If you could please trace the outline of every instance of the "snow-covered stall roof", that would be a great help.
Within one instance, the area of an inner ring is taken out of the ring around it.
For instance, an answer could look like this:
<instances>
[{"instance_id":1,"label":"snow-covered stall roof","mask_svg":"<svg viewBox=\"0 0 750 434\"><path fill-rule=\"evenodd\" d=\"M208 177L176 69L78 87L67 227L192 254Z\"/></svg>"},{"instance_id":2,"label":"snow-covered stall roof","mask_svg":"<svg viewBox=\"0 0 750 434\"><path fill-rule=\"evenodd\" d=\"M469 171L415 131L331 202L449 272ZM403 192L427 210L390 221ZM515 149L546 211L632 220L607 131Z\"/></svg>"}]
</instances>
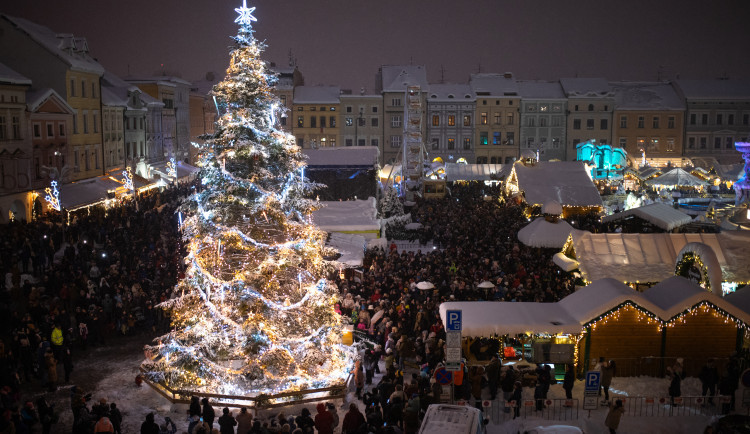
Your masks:
<instances>
[{"instance_id":1,"label":"snow-covered stall roof","mask_svg":"<svg viewBox=\"0 0 750 434\"><path fill-rule=\"evenodd\" d=\"M651 185L674 186L705 186L706 182L703 181L681 168L675 168L655 178L646 181L646 184Z\"/></svg>"},{"instance_id":2,"label":"snow-covered stall roof","mask_svg":"<svg viewBox=\"0 0 750 434\"><path fill-rule=\"evenodd\" d=\"M491 179L500 180L505 179L513 166L509 164L472 164L450 163L445 163L445 175L448 182L458 181L491 180Z\"/></svg>"},{"instance_id":3,"label":"snow-covered stall roof","mask_svg":"<svg viewBox=\"0 0 750 434\"><path fill-rule=\"evenodd\" d=\"M728 302L745 312L750 314L750 285L746 285L746 286L735 291L725 296L724 299Z\"/></svg>"},{"instance_id":4,"label":"snow-covered stall roof","mask_svg":"<svg viewBox=\"0 0 750 434\"><path fill-rule=\"evenodd\" d=\"M440 304L439 310L444 325L446 322L446 310L462 310L462 335L471 336L513 335L528 333L569 334L580 333L581 329L579 322L557 303L511 302L448 302Z\"/></svg>"},{"instance_id":5,"label":"snow-covered stall roof","mask_svg":"<svg viewBox=\"0 0 750 434\"><path fill-rule=\"evenodd\" d=\"M698 304L705 301L723 310L746 323L750 323L750 313L727 300L712 292L707 291L694 282L681 276L673 276L644 291L642 295L643 299L648 301L659 307L663 312L659 316L664 320L669 320Z\"/></svg>"},{"instance_id":6,"label":"snow-covered stall roof","mask_svg":"<svg viewBox=\"0 0 750 434\"><path fill-rule=\"evenodd\" d=\"M713 250L721 267L723 281L738 282L750 282L750 269L747 265L747 259L750 255L750 233L728 231L719 233L704 233L674 234L670 233L652 234L593 233L583 232L573 234L573 247L582 272L586 280L593 281L609 277L625 282L639 281L644 282L659 282L673 276L678 253L687 243L704 243Z\"/></svg>"},{"instance_id":7,"label":"snow-covered stall roof","mask_svg":"<svg viewBox=\"0 0 750 434\"><path fill-rule=\"evenodd\" d=\"M653 224L663 229L668 231L691 222L692 217L668 205L659 202L613 214L602 218L603 223L621 220L630 216L636 216Z\"/></svg>"},{"instance_id":8,"label":"snow-covered stall roof","mask_svg":"<svg viewBox=\"0 0 750 434\"><path fill-rule=\"evenodd\" d=\"M561 248L566 242L571 232L579 230L574 228L566 221L561 219L554 223L547 221L544 217L539 217L518 231L518 238L523 244L533 247Z\"/></svg>"},{"instance_id":9,"label":"snow-covered stall roof","mask_svg":"<svg viewBox=\"0 0 750 434\"><path fill-rule=\"evenodd\" d=\"M321 86L297 86L294 90L293 104L338 104L340 97L340 86Z\"/></svg>"},{"instance_id":10,"label":"snow-covered stall roof","mask_svg":"<svg viewBox=\"0 0 750 434\"><path fill-rule=\"evenodd\" d=\"M380 229L380 224L377 218L376 198L371 197L365 200L335 201L321 201L321 208L313 212L312 217L315 224L322 230L328 232L351 232L372 233L377 234Z\"/></svg>"},{"instance_id":11,"label":"snow-covered stall roof","mask_svg":"<svg viewBox=\"0 0 750 434\"><path fill-rule=\"evenodd\" d=\"M309 168L317 168L345 167L373 168L378 160L379 151L378 147L371 146L358 147L340 147L334 148L304 149L303 152L307 157L306 163Z\"/></svg>"},{"instance_id":12,"label":"snow-covered stall roof","mask_svg":"<svg viewBox=\"0 0 750 434\"><path fill-rule=\"evenodd\" d=\"M332 232L326 243L327 246L335 248L341 255L336 261L348 267L360 267L363 263L364 253L367 243L365 237L361 235Z\"/></svg>"},{"instance_id":13,"label":"snow-covered stall roof","mask_svg":"<svg viewBox=\"0 0 750 434\"><path fill-rule=\"evenodd\" d=\"M598 280L583 288L567 296L558 302L572 316L582 325L583 325L623 303L630 301L655 315L659 315L659 308L652 303L643 300L640 294L620 281L608 278Z\"/></svg>"},{"instance_id":14,"label":"snow-covered stall roof","mask_svg":"<svg viewBox=\"0 0 750 434\"><path fill-rule=\"evenodd\" d=\"M31 85L32 83L31 79L27 78L21 74L15 71L6 65L0 62L0 83L6 83L18 85Z\"/></svg>"},{"instance_id":15,"label":"snow-covered stall roof","mask_svg":"<svg viewBox=\"0 0 750 434\"><path fill-rule=\"evenodd\" d=\"M519 162L515 163L508 182L515 182L519 190L523 192L527 203L531 205L540 205L555 200L563 206L579 206L583 207L594 206L602 207L602 200L596 187L587 173L583 163L575 161L558 161L554 162L539 162L532 166L527 166Z\"/></svg>"},{"instance_id":16,"label":"snow-covered stall roof","mask_svg":"<svg viewBox=\"0 0 750 434\"><path fill-rule=\"evenodd\" d=\"M663 172L662 170L656 167L652 167L648 166L643 168L639 170L639 176L641 179L645 179L650 177L653 176L658 176L662 174Z\"/></svg>"}]
</instances>

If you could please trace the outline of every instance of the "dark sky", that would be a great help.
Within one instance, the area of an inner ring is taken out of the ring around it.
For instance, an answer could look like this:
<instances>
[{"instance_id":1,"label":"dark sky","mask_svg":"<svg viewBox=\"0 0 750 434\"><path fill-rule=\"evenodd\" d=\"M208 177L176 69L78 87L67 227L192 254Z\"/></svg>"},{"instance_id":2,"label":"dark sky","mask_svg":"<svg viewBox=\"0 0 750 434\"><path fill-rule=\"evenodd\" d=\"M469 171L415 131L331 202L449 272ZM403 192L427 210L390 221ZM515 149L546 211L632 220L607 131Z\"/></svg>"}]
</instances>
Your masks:
<instances>
[{"instance_id":1,"label":"dark sky","mask_svg":"<svg viewBox=\"0 0 750 434\"><path fill-rule=\"evenodd\" d=\"M290 49L309 85L326 84L374 92L374 76L380 64L425 64L430 82L440 82L442 65L444 82L466 82L471 72L512 72L520 79L547 79L601 76L613 80L656 80L660 73L662 78L750 77L750 0L707 1L703 0L450 0L248 0L248 7L256 6L256 36L269 45L264 58L286 66ZM92 54L108 69L120 76L152 74L163 69L192 81L214 70L220 78L228 64L229 36L237 34L235 7L242 5L240 0L11 0L0 6L2 13L32 20L58 31L87 37Z\"/></svg>"}]
</instances>

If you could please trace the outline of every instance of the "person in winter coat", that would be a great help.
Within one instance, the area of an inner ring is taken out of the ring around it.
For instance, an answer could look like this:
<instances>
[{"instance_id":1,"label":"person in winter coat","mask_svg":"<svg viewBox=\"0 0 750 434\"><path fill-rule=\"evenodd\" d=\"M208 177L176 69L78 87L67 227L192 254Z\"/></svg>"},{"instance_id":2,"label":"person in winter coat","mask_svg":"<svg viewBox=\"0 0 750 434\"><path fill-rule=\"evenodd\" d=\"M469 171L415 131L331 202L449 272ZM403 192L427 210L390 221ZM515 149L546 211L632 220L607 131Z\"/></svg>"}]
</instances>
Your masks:
<instances>
[{"instance_id":1,"label":"person in winter coat","mask_svg":"<svg viewBox=\"0 0 750 434\"><path fill-rule=\"evenodd\" d=\"M57 416L54 410L54 404L49 404L44 396L40 396L36 402L36 406L38 414L42 427L42 434L49 434L51 430L51 425L57 422Z\"/></svg>"},{"instance_id":2,"label":"person in winter coat","mask_svg":"<svg viewBox=\"0 0 750 434\"><path fill-rule=\"evenodd\" d=\"M669 395L671 399L671 403L674 404L674 398L681 396L681 383L683 376L681 365L677 362L673 367L667 368L667 372L670 379L670 383L668 391Z\"/></svg>"},{"instance_id":3,"label":"person in winter coat","mask_svg":"<svg viewBox=\"0 0 750 434\"><path fill-rule=\"evenodd\" d=\"M514 410L514 415L513 419L519 417L520 413L520 407L522 404L522 385L520 381L516 381L514 384L514 388L509 400L515 403Z\"/></svg>"},{"instance_id":4,"label":"person in winter coat","mask_svg":"<svg viewBox=\"0 0 750 434\"><path fill-rule=\"evenodd\" d=\"M196 396L192 396L191 399L189 406L189 416L193 416L196 415L200 416L202 412L201 413L201 408L199 398Z\"/></svg>"},{"instance_id":5,"label":"person in winter coat","mask_svg":"<svg viewBox=\"0 0 750 434\"><path fill-rule=\"evenodd\" d=\"M350 403L349 410L346 414L342 423L342 434L356 434L361 426L366 422L364 415L360 411L355 403Z\"/></svg>"},{"instance_id":6,"label":"person in winter coat","mask_svg":"<svg viewBox=\"0 0 750 434\"><path fill-rule=\"evenodd\" d=\"M482 388L482 383L484 375L484 366L471 366L471 372L469 378L470 385L471 389L471 393L475 400L475 404L477 408L481 410L482 398L481 400Z\"/></svg>"},{"instance_id":7,"label":"person in winter coat","mask_svg":"<svg viewBox=\"0 0 750 434\"><path fill-rule=\"evenodd\" d=\"M248 412L246 407L242 407L239 414L236 418L237 424L237 434L247 434L251 431L252 427L253 419L252 415Z\"/></svg>"},{"instance_id":8,"label":"person in winter coat","mask_svg":"<svg viewBox=\"0 0 750 434\"><path fill-rule=\"evenodd\" d=\"M356 360L354 368L354 376L356 388L356 395L358 399L361 399L361 393L365 385L365 378L364 374L361 360Z\"/></svg>"},{"instance_id":9,"label":"person in winter coat","mask_svg":"<svg viewBox=\"0 0 750 434\"><path fill-rule=\"evenodd\" d=\"M333 415L329 412L324 403L318 403L316 407L317 413L314 420L315 422L315 427L317 430L318 434L333 434L334 423L334 419Z\"/></svg>"},{"instance_id":10,"label":"person in winter coat","mask_svg":"<svg viewBox=\"0 0 750 434\"><path fill-rule=\"evenodd\" d=\"M158 425L154 422L155 417L153 413L150 413L146 415L145 421L141 424L140 434L159 434L160 429Z\"/></svg>"},{"instance_id":11,"label":"person in winter coat","mask_svg":"<svg viewBox=\"0 0 750 434\"><path fill-rule=\"evenodd\" d=\"M296 418L296 425L302 429L303 434L312 434L314 431L315 423L312 417L309 409L303 408L301 411L301 415Z\"/></svg>"},{"instance_id":12,"label":"person in winter coat","mask_svg":"<svg viewBox=\"0 0 750 434\"><path fill-rule=\"evenodd\" d=\"M608 361L605 361L601 368L601 387L604 393L604 400L603 404L608 406L609 402L609 390L611 383L613 377L615 373L615 363L612 359Z\"/></svg>"},{"instance_id":13,"label":"person in winter coat","mask_svg":"<svg viewBox=\"0 0 750 434\"><path fill-rule=\"evenodd\" d=\"M500 376L501 364L497 356L498 355L493 355L489 363L486 368L486 373L488 381L488 385L490 396L490 400L494 400L496 397Z\"/></svg>"},{"instance_id":14,"label":"person in winter coat","mask_svg":"<svg viewBox=\"0 0 750 434\"><path fill-rule=\"evenodd\" d=\"M120 411L117 407L115 402L110 404L109 418L113 425L114 431L117 434L121 434L121 424L123 419Z\"/></svg>"},{"instance_id":15,"label":"person in winter coat","mask_svg":"<svg viewBox=\"0 0 750 434\"><path fill-rule=\"evenodd\" d=\"M95 425L94 429L94 433L114 433L114 427L110 420L108 416L101 416Z\"/></svg>"},{"instance_id":16,"label":"person in winter coat","mask_svg":"<svg viewBox=\"0 0 750 434\"><path fill-rule=\"evenodd\" d=\"M53 350L49 348L45 351L44 360L45 365L47 372L47 385L50 392L56 391L56 384L58 380L57 369L57 362L54 356Z\"/></svg>"},{"instance_id":17,"label":"person in winter coat","mask_svg":"<svg viewBox=\"0 0 750 434\"><path fill-rule=\"evenodd\" d=\"M565 391L566 399L572 399L572 390L574 386L575 380L575 372L574 367L571 363L566 366L566 371L563 382L563 388Z\"/></svg>"},{"instance_id":18,"label":"person in winter coat","mask_svg":"<svg viewBox=\"0 0 750 434\"><path fill-rule=\"evenodd\" d=\"M218 422L220 429L220 434L234 434L234 428L237 424L237 422L230 412L228 408L224 407L222 411L222 415L219 419Z\"/></svg>"},{"instance_id":19,"label":"person in winter coat","mask_svg":"<svg viewBox=\"0 0 750 434\"><path fill-rule=\"evenodd\" d=\"M210 404L207 398L204 397L201 401L202 406L202 412L203 422L207 424L210 430L214 429L213 428L213 423L215 419L215 412L213 408Z\"/></svg>"},{"instance_id":20,"label":"person in winter coat","mask_svg":"<svg viewBox=\"0 0 750 434\"><path fill-rule=\"evenodd\" d=\"M159 433L162 434L175 434L177 430L175 423L171 420L169 416L165 417L165 422L160 425L160 429Z\"/></svg>"},{"instance_id":21,"label":"person in winter coat","mask_svg":"<svg viewBox=\"0 0 750 434\"><path fill-rule=\"evenodd\" d=\"M719 374L713 358L709 358L706 364L702 368L699 377L702 387L702 396L706 397L709 391L708 400L708 404L713 404L713 397L716 393L716 389L719 379Z\"/></svg>"},{"instance_id":22,"label":"person in winter coat","mask_svg":"<svg viewBox=\"0 0 750 434\"><path fill-rule=\"evenodd\" d=\"M511 396L514 391L514 387L516 380L516 372L512 365L507 365L506 369L502 376L500 386L503 393L503 399L507 402L511 400Z\"/></svg>"},{"instance_id":23,"label":"person in winter coat","mask_svg":"<svg viewBox=\"0 0 750 434\"><path fill-rule=\"evenodd\" d=\"M610 434L615 434L620 422L621 417L624 413L624 409L622 401L618 399L613 403L615 404L609 403L609 411L606 417L605 421L605 425L609 430Z\"/></svg>"}]
</instances>

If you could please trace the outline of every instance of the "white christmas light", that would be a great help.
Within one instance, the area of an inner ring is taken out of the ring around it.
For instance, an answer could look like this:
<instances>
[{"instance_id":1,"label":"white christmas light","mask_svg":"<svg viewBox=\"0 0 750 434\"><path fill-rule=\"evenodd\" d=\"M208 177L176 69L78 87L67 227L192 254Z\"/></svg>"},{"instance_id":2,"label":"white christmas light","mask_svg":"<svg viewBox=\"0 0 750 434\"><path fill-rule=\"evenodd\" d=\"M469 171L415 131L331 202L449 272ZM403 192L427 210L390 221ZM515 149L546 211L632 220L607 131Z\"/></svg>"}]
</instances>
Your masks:
<instances>
[{"instance_id":1,"label":"white christmas light","mask_svg":"<svg viewBox=\"0 0 750 434\"><path fill-rule=\"evenodd\" d=\"M57 180L52 180L50 186L45 189L46 194L45 199L48 203L49 207L58 211L60 211L61 207L59 199L59 191L57 187Z\"/></svg>"},{"instance_id":2,"label":"white christmas light","mask_svg":"<svg viewBox=\"0 0 750 434\"><path fill-rule=\"evenodd\" d=\"M251 23L257 20L252 14L256 8L255 7L247 8L246 4L246 0L243 0L243 6L240 8L235 8L235 10L239 15L235 22L241 25L251 25Z\"/></svg>"}]
</instances>

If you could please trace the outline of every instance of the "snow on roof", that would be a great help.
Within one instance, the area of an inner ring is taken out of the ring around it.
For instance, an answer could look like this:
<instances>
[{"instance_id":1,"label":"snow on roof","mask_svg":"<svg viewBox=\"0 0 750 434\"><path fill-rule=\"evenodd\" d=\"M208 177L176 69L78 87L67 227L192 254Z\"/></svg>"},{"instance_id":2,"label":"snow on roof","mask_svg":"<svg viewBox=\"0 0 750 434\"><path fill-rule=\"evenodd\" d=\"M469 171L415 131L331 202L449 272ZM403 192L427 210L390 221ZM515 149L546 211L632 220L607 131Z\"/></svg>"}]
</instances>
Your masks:
<instances>
[{"instance_id":1,"label":"snow on roof","mask_svg":"<svg viewBox=\"0 0 750 434\"><path fill-rule=\"evenodd\" d=\"M27 109L30 112L36 112L45 102L51 98L54 98L57 104L59 105L71 115L75 114L76 110L69 105L64 98L51 88L41 89L36 89L32 88L26 93Z\"/></svg>"},{"instance_id":2,"label":"snow on roof","mask_svg":"<svg viewBox=\"0 0 750 434\"><path fill-rule=\"evenodd\" d=\"M673 87L669 84L657 82L609 82L615 94L615 101L617 110L685 110L686 107L684 101L678 95Z\"/></svg>"},{"instance_id":3,"label":"snow on roof","mask_svg":"<svg viewBox=\"0 0 750 434\"><path fill-rule=\"evenodd\" d=\"M107 106L116 106L127 107L128 103L127 93L124 98L117 88L106 86L101 86L101 97L102 105Z\"/></svg>"},{"instance_id":4,"label":"snow on roof","mask_svg":"<svg viewBox=\"0 0 750 434\"><path fill-rule=\"evenodd\" d=\"M723 79L701 80L686 80L680 79L675 81L676 85L687 100L696 99L722 99L745 100L750 99L750 80L744 79Z\"/></svg>"},{"instance_id":5,"label":"snow on roof","mask_svg":"<svg viewBox=\"0 0 750 434\"><path fill-rule=\"evenodd\" d=\"M446 181L450 182L463 180L467 181L478 180L489 180L494 179L501 180L506 178L512 168L512 164L473 164L451 163L445 163L445 173Z\"/></svg>"},{"instance_id":6,"label":"snow on roof","mask_svg":"<svg viewBox=\"0 0 750 434\"><path fill-rule=\"evenodd\" d=\"M571 232L579 230L573 228L566 220L559 220L555 223L548 222L544 217L539 217L518 231L518 240L524 244L533 247L562 248Z\"/></svg>"},{"instance_id":7,"label":"snow on roof","mask_svg":"<svg viewBox=\"0 0 750 434\"><path fill-rule=\"evenodd\" d=\"M658 202L606 216L601 219L603 223L621 220L627 217L634 215L655 225L665 230L670 231L677 227L690 223L692 221L692 217L668 205Z\"/></svg>"},{"instance_id":8,"label":"snow on roof","mask_svg":"<svg viewBox=\"0 0 750 434\"><path fill-rule=\"evenodd\" d=\"M88 45L85 38L75 37L71 34L57 34L48 28L24 19L2 15L3 18L28 35L51 53L62 60L74 70L96 74L101 76L105 69L88 53Z\"/></svg>"},{"instance_id":9,"label":"snow on roof","mask_svg":"<svg viewBox=\"0 0 750 434\"><path fill-rule=\"evenodd\" d=\"M750 313L718 295L707 291L694 282L681 276L673 276L644 291L642 298L651 302L663 310L660 317L665 320L671 319L688 309L704 301L708 302L720 308L746 323L750 322Z\"/></svg>"},{"instance_id":10,"label":"snow on roof","mask_svg":"<svg viewBox=\"0 0 750 434\"><path fill-rule=\"evenodd\" d=\"M332 232L326 243L327 246L335 248L342 256L335 261L349 267L359 267L363 265L364 252L367 244L366 238L361 235Z\"/></svg>"},{"instance_id":11,"label":"snow on roof","mask_svg":"<svg viewBox=\"0 0 750 434\"><path fill-rule=\"evenodd\" d=\"M321 208L312 213L313 222L322 230L329 232L356 232L380 230L380 223L377 217L377 210L375 198L371 197L365 200L335 201L320 201Z\"/></svg>"},{"instance_id":12,"label":"snow on roof","mask_svg":"<svg viewBox=\"0 0 750 434\"><path fill-rule=\"evenodd\" d=\"M31 85L32 81L19 73L18 73L6 65L0 62L0 83L6 83L20 85Z\"/></svg>"},{"instance_id":13,"label":"snow on roof","mask_svg":"<svg viewBox=\"0 0 750 434\"><path fill-rule=\"evenodd\" d=\"M596 187L587 173L583 163L574 161L558 161L554 162L539 162L532 166L527 166L519 162L512 166L517 178L517 185L520 191L524 192L527 203L533 205L541 205L550 201L555 200L564 206L602 206L602 200Z\"/></svg>"},{"instance_id":14,"label":"snow on roof","mask_svg":"<svg viewBox=\"0 0 750 434\"><path fill-rule=\"evenodd\" d=\"M372 167L377 163L379 155L379 151L378 147L370 146L358 147L340 147L334 148L304 149L303 152L307 157L307 166L311 168L317 167L334 166L363 166Z\"/></svg>"},{"instance_id":15,"label":"snow on roof","mask_svg":"<svg viewBox=\"0 0 750 434\"><path fill-rule=\"evenodd\" d=\"M558 303L510 302L448 302L440 304L439 309L443 324L447 324L446 317L446 310L462 310L462 336L487 336L508 334L512 335L529 333L572 334L581 332L581 324L573 317Z\"/></svg>"},{"instance_id":16,"label":"snow on roof","mask_svg":"<svg viewBox=\"0 0 750 434\"><path fill-rule=\"evenodd\" d=\"M656 167L652 167L648 166L643 168L639 170L639 175L641 179L644 179L649 177L653 175L660 175L664 172L662 170Z\"/></svg>"},{"instance_id":17,"label":"snow on roof","mask_svg":"<svg viewBox=\"0 0 750 434\"><path fill-rule=\"evenodd\" d=\"M151 83L170 86L182 85L187 86L193 85L188 81L179 77L175 76L161 75L155 76L127 76L124 80L129 83Z\"/></svg>"},{"instance_id":18,"label":"snow on roof","mask_svg":"<svg viewBox=\"0 0 750 434\"><path fill-rule=\"evenodd\" d=\"M515 79L504 74L492 73L479 73L477 74L471 74L469 84L477 96L485 95L498 97L499 96L518 96L519 92L518 85Z\"/></svg>"},{"instance_id":19,"label":"snow on roof","mask_svg":"<svg viewBox=\"0 0 750 434\"><path fill-rule=\"evenodd\" d=\"M518 81L519 94L525 99L564 99L565 95L559 82L555 81Z\"/></svg>"},{"instance_id":20,"label":"snow on roof","mask_svg":"<svg viewBox=\"0 0 750 434\"><path fill-rule=\"evenodd\" d=\"M297 86L294 90L294 95L293 100L294 104L338 104L340 96L340 86L320 86Z\"/></svg>"},{"instance_id":21,"label":"snow on roof","mask_svg":"<svg viewBox=\"0 0 750 434\"><path fill-rule=\"evenodd\" d=\"M707 184L705 182L681 168L675 168L655 178L645 181L649 185L678 186L703 186Z\"/></svg>"},{"instance_id":22,"label":"snow on roof","mask_svg":"<svg viewBox=\"0 0 750 434\"><path fill-rule=\"evenodd\" d=\"M587 286L580 289L562 299L558 303L565 309L582 325L625 302L630 301L656 315L660 313L658 308L650 302L643 300L640 294L620 281L609 278L604 278L596 281Z\"/></svg>"},{"instance_id":23,"label":"snow on roof","mask_svg":"<svg viewBox=\"0 0 750 434\"><path fill-rule=\"evenodd\" d=\"M475 96L471 88L468 84L429 84L428 103L433 102L449 102L458 103L461 101L472 102L476 100Z\"/></svg>"},{"instance_id":24,"label":"snow on roof","mask_svg":"<svg viewBox=\"0 0 750 434\"><path fill-rule=\"evenodd\" d=\"M609 277L625 282L637 281L644 282L659 282L673 276L678 253L686 244L695 242L705 244L713 250L721 267L723 281L744 282L750 281L750 269L747 265L747 259L750 255L750 233L728 231L715 234L704 233L674 234L670 233L652 234L589 233L583 232L573 234L573 244L576 258L580 265L580 270L586 279L592 281Z\"/></svg>"},{"instance_id":25,"label":"snow on roof","mask_svg":"<svg viewBox=\"0 0 750 434\"><path fill-rule=\"evenodd\" d=\"M725 300L743 311L750 314L750 285L747 285L725 296Z\"/></svg>"},{"instance_id":26,"label":"snow on roof","mask_svg":"<svg viewBox=\"0 0 750 434\"><path fill-rule=\"evenodd\" d=\"M426 91L429 87L427 79L426 67L423 65L383 65L381 68L381 83L383 92L404 92L409 85L419 85L422 91Z\"/></svg>"},{"instance_id":27,"label":"snow on roof","mask_svg":"<svg viewBox=\"0 0 750 434\"><path fill-rule=\"evenodd\" d=\"M740 179L740 178L744 172L744 163L735 163L737 164L722 165L718 165L714 167L722 179L727 180L731 180L735 181Z\"/></svg>"},{"instance_id":28,"label":"snow on roof","mask_svg":"<svg viewBox=\"0 0 750 434\"><path fill-rule=\"evenodd\" d=\"M568 97L612 97L614 95L608 82L605 78L560 78L560 84L563 90Z\"/></svg>"}]
</instances>

